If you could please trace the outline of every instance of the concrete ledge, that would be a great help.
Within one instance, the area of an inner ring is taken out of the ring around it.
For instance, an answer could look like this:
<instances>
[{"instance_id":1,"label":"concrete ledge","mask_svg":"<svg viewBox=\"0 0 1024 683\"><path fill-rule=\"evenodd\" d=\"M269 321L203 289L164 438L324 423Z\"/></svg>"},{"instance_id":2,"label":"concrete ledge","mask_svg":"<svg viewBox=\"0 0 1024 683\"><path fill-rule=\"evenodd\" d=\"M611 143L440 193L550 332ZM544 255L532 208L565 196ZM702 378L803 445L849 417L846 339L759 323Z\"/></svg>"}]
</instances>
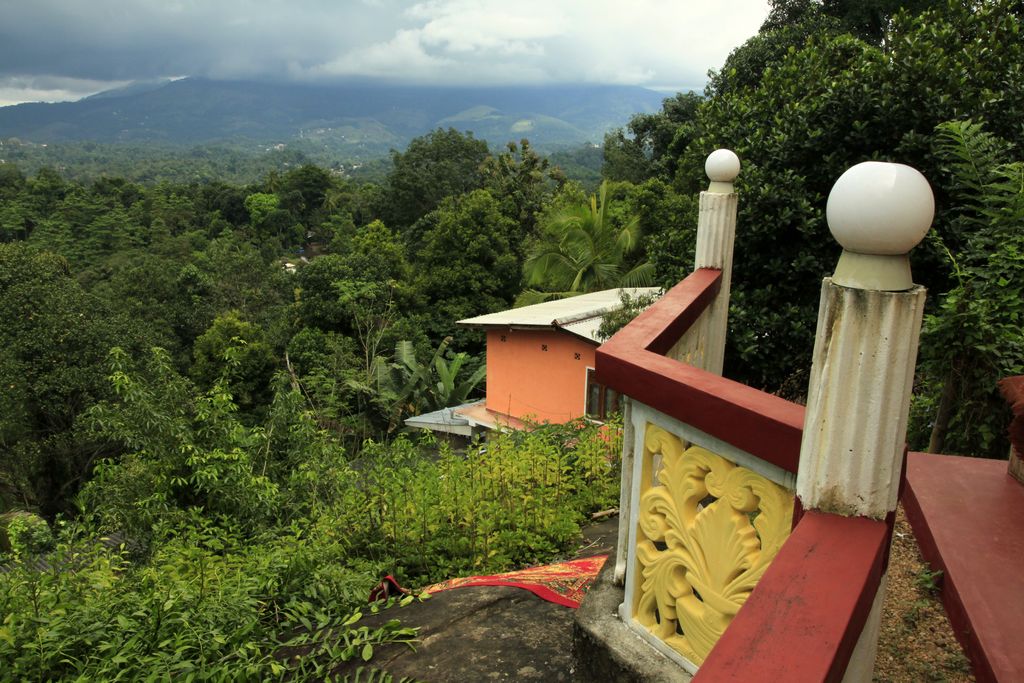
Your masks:
<instances>
[{"instance_id":1,"label":"concrete ledge","mask_svg":"<svg viewBox=\"0 0 1024 683\"><path fill-rule=\"evenodd\" d=\"M1024 556L1024 486L1007 473L1007 461L912 452L907 455L906 485L903 495L904 508L924 558L932 568L942 570L942 599L955 634L971 660L972 670L978 683L1024 681L1024 650L1021 646L1021 635L1024 631L1024 575L1021 571L1021 561Z\"/></svg>"},{"instance_id":2,"label":"concrete ledge","mask_svg":"<svg viewBox=\"0 0 1024 683\"><path fill-rule=\"evenodd\" d=\"M624 598L624 589L613 584L615 559L612 553L575 614L573 625L574 680L580 683L592 683L596 681L611 683L688 683L693 678L676 664L647 644L618 618L617 611Z\"/></svg>"}]
</instances>

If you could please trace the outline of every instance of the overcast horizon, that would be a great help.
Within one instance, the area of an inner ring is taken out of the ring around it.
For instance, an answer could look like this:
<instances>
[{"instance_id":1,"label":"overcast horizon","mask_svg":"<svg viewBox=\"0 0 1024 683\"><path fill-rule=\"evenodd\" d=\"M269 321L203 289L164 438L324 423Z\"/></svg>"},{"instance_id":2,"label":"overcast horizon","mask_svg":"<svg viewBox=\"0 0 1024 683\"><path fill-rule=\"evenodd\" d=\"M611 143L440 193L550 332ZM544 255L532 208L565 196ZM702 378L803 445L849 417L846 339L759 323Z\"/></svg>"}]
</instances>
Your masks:
<instances>
[{"instance_id":1,"label":"overcast horizon","mask_svg":"<svg viewBox=\"0 0 1024 683\"><path fill-rule=\"evenodd\" d=\"M33 101L69 101L138 81L191 76L222 80L263 80L326 83L365 79L419 85L536 85L566 83L637 85L661 91L702 90L708 69L719 68L730 51L756 32L768 13L768 0L728 0L716 3L638 0L628 5L608 0L520 0L514 4L503 0L366 0L287 2L280 0L224 0L217 2L139 0L129 3L112 0L95 0L87 4L69 0L0 0L0 106Z\"/></svg>"}]
</instances>

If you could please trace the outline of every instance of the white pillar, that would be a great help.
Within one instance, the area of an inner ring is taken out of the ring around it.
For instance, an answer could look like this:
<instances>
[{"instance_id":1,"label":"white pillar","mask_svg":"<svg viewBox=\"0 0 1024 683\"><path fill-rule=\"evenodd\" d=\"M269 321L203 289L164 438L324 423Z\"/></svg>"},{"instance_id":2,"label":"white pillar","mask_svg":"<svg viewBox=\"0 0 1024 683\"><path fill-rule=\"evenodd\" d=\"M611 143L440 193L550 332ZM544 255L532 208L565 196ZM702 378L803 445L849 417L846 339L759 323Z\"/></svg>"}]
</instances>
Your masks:
<instances>
[{"instance_id":1,"label":"white pillar","mask_svg":"<svg viewBox=\"0 0 1024 683\"><path fill-rule=\"evenodd\" d=\"M912 283L907 253L923 239L933 219L934 202L930 186L921 174L906 165L868 162L850 168L835 184L828 200L827 216L831 232L844 248L834 276L823 281L797 481L797 494L804 509L882 520L896 508L910 399L926 290ZM881 603L886 582L884 576L873 608L853 654L844 681L870 681L876 652Z\"/></svg>"},{"instance_id":2,"label":"white pillar","mask_svg":"<svg viewBox=\"0 0 1024 683\"><path fill-rule=\"evenodd\" d=\"M934 203L928 182L915 170L905 165L868 162L852 167L836 182L828 201L827 214L830 230L844 248L835 277L824 279L809 387L796 490L804 508L846 515L882 519L895 508L925 291L911 282L907 253L923 239L934 214Z\"/></svg>"},{"instance_id":3,"label":"white pillar","mask_svg":"<svg viewBox=\"0 0 1024 683\"><path fill-rule=\"evenodd\" d=\"M727 149L720 149L711 153L706 160L705 170L710 180L708 191L701 191L696 242L695 269L712 268L722 270L721 288L716 298L687 334L666 355L691 364L718 375L722 375L727 327L732 265L737 219L737 196L734 191L733 183L740 170L740 162L735 153Z\"/></svg>"},{"instance_id":4,"label":"white pillar","mask_svg":"<svg viewBox=\"0 0 1024 683\"><path fill-rule=\"evenodd\" d=\"M629 554L628 542L630 528L632 524L632 499L634 462L636 455L635 441L636 437L635 427L632 420L632 400L627 396L622 396L623 410L623 436L620 481L619 523L618 528L613 581L615 585L624 586Z\"/></svg>"},{"instance_id":5,"label":"white pillar","mask_svg":"<svg viewBox=\"0 0 1024 683\"><path fill-rule=\"evenodd\" d=\"M695 268L713 268L722 270L722 280L720 290L714 301L688 332L665 355L721 375L723 368L734 243L736 229L737 197L732 183L740 171L740 161L735 153L726 149L719 149L711 153L706 160L705 169L710 181L708 191L701 191L696 243ZM624 585L627 567L629 530L633 524L631 514L633 483L633 465L636 454L636 429L632 422L631 402L627 397L624 410L624 432L620 500L620 515L614 580L617 585Z\"/></svg>"},{"instance_id":6,"label":"white pillar","mask_svg":"<svg viewBox=\"0 0 1024 683\"><path fill-rule=\"evenodd\" d=\"M881 520L896 507L908 411L926 290L920 286L905 292L883 292L844 287L826 277L823 288L808 394L796 490L804 509L815 509L847 516L865 516Z\"/></svg>"}]
</instances>

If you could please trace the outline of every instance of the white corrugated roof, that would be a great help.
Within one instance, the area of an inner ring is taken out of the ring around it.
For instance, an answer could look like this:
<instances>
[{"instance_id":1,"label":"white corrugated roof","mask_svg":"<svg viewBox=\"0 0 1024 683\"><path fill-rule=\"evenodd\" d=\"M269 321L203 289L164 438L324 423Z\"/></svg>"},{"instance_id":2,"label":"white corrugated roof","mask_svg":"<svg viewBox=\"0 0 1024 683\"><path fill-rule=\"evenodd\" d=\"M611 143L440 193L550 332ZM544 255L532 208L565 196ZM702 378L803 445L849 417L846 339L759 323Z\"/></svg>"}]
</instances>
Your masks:
<instances>
[{"instance_id":1,"label":"white corrugated roof","mask_svg":"<svg viewBox=\"0 0 1024 683\"><path fill-rule=\"evenodd\" d=\"M411 428L424 429L472 437L476 428L495 429L523 429L527 427L526 423L516 418L494 412L487 409L485 400L480 400L445 408L405 419L404 423Z\"/></svg>"},{"instance_id":2,"label":"white corrugated roof","mask_svg":"<svg viewBox=\"0 0 1024 683\"><path fill-rule=\"evenodd\" d=\"M424 429L467 436L472 436L473 428L469 421L455 414L455 408L449 407L405 419L404 423L411 428Z\"/></svg>"},{"instance_id":3,"label":"white corrugated roof","mask_svg":"<svg viewBox=\"0 0 1024 683\"><path fill-rule=\"evenodd\" d=\"M599 342L596 334L605 313L621 308L620 292L625 292L633 297L661 292L659 287L629 288L604 290L567 298L479 316L458 321L458 324L468 326L542 328L560 328L578 336Z\"/></svg>"}]
</instances>

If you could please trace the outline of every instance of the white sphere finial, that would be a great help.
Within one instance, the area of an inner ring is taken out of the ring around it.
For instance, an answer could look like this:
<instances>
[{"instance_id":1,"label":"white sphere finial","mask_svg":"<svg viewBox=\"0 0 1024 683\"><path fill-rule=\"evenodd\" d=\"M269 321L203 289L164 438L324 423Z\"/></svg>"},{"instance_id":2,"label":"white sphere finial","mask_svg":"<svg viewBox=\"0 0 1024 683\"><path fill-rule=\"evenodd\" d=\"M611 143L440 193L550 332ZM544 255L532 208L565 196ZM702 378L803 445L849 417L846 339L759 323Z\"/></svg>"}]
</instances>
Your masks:
<instances>
[{"instance_id":1,"label":"white sphere finial","mask_svg":"<svg viewBox=\"0 0 1024 683\"><path fill-rule=\"evenodd\" d=\"M741 167L739 158L733 151L726 149L717 149L707 157L705 165L705 170L708 177L713 183L732 183L739 173Z\"/></svg>"},{"instance_id":2,"label":"white sphere finial","mask_svg":"<svg viewBox=\"0 0 1024 683\"><path fill-rule=\"evenodd\" d=\"M863 254L884 255L906 254L924 238L932 222L935 206L931 188L924 176L914 168L901 164L870 161L855 165L842 174L833 186L827 202L826 217L831 233L846 250Z\"/></svg>"},{"instance_id":3,"label":"white sphere finial","mask_svg":"<svg viewBox=\"0 0 1024 683\"><path fill-rule=\"evenodd\" d=\"M912 167L901 164L870 161L851 166L835 183L827 201L826 216L831 233L844 249L832 281L843 286L884 291L900 291L910 289L913 285L907 253L924 239L934 216L934 197L929 184L922 174Z\"/></svg>"}]
</instances>

